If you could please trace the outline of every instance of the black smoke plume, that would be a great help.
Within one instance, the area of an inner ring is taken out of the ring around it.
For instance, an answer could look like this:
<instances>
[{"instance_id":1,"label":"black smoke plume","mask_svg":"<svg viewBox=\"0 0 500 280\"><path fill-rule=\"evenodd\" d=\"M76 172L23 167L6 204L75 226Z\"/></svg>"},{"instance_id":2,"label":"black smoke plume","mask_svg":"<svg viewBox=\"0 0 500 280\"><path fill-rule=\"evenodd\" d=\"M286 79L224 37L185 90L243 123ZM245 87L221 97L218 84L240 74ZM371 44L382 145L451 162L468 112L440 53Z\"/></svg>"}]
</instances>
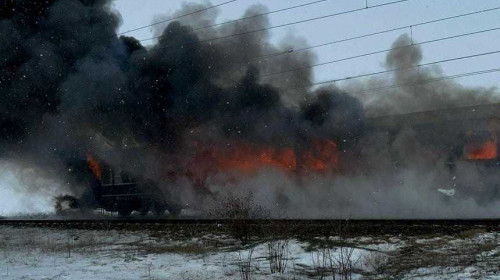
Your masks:
<instances>
[{"instance_id":1,"label":"black smoke plume","mask_svg":"<svg viewBox=\"0 0 500 280\"><path fill-rule=\"evenodd\" d=\"M47 175L61 179L68 188L79 193L79 183L84 181L82 174L68 174L80 166L73 166L88 153L103 150L102 138L116 147L131 145L142 147L144 154L154 150L156 160L176 162L190 149L189 141L193 132L207 144L220 145L240 141L275 147L291 146L299 150L308 148L313 138L343 139L343 143L354 142L361 132L363 113L359 102L345 93L324 89L314 95L307 91L312 75L310 68L290 75L278 76L268 83L261 83L260 75L309 64L314 60L311 52L265 62L254 60L259 56L282 50L268 43L269 35L266 31L206 43L206 39L268 27L267 17L258 17L202 32L194 31L200 25L215 23L216 14L212 14L192 21L171 22L161 32L161 38L151 47L142 46L135 38L115 35L121 19L112 8L110 0L54 1L6 1L2 7L0 29L2 41L0 48L0 90L2 98L0 116L2 130L0 151L4 159L17 161L44 171ZM245 16L251 16L267 10L262 5L249 8ZM186 5L181 13L200 8L196 5ZM299 88L286 91L277 89L279 85Z\"/></svg>"}]
</instances>

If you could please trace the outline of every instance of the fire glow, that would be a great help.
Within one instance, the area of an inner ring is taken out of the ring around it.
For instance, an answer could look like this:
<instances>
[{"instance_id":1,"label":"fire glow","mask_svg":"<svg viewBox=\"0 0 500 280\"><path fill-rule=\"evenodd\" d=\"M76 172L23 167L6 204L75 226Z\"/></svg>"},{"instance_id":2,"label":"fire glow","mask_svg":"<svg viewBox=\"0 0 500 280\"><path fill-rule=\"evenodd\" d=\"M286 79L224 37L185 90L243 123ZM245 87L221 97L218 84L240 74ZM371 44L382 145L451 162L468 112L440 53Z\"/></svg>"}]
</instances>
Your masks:
<instances>
[{"instance_id":1,"label":"fire glow","mask_svg":"<svg viewBox=\"0 0 500 280\"><path fill-rule=\"evenodd\" d=\"M237 172L250 175L255 173L263 169L275 169L292 174L313 172L318 173L334 172L338 170L339 158L337 144L331 140L316 140L306 152L298 152L290 147L279 148L265 147L258 147L250 145L244 145L240 144L233 146L222 148L206 148L202 151L196 154L189 163L188 172L189 176L193 181L201 183L211 174L215 174L221 172Z\"/></svg>"},{"instance_id":2,"label":"fire glow","mask_svg":"<svg viewBox=\"0 0 500 280\"><path fill-rule=\"evenodd\" d=\"M339 156L337 144L331 140L315 140L307 150L299 152L290 147L279 148L267 147L260 147L250 144L246 145L240 144L222 148L207 147L202 148L198 144L193 148L197 150L194 155L188 160L188 164L184 172L195 185L203 186L209 176L221 173L228 173L236 172L241 174L252 175L261 170L268 169L276 169L291 174L324 173L335 173L339 168ZM88 167L97 180L101 180L102 176L102 169L98 160L90 154L87 154L87 163Z\"/></svg>"},{"instance_id":3,"label":"fire glow","mask_svg":"<svg viewBox=\"0 0 500 280\"><path fill-rule=\"evenodd\" d=\"M465 147L465 155L466 159L471 160L483 160L494 159L499 156L498 155L497 144L497 140L498 139L494 138L483 143L482 145L478 146L473 145L475 146L470 145Z\"/></svg>"},{"instance_id":4,"label":"fire glow","mask_svg":"<svg viewBox=\"0 0 500 280\"><path fill-rule=\"evenodd\" d=\"M87 155L87 162L88 166L96 178L100 180L102 176L102 171L101 167L99 163L92 155L88 154Z\"/></svg>"}]
</instances>

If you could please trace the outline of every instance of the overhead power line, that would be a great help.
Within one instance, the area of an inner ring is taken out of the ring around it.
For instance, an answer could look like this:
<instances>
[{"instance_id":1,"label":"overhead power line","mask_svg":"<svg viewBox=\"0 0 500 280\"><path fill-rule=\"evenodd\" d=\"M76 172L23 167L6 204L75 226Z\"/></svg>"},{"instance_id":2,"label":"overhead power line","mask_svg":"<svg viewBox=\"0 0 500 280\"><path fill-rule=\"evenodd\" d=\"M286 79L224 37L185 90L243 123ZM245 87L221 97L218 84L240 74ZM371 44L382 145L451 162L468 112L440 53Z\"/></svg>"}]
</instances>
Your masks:
<instances>
[{"instance_id":1,"label":"overhead power line","mask_svg":"<svg viewBox=\"0 0 500 280\"><path fill-rule=\"evenodd\" d=\"M406 29L428 24L444 21L477 14L500 10L500 6L493 8L487 9L418 23L414 24L380 31L316 45L294 50L264 55L255 59L266 59L275 56L284 55L324 46L363 38L400 30ZM218 40L255 33L263 31L316 20L357 12L368 9L410 1L411 0L399 0L391 2L327 15L288 23L255 30L232 34L225 36L192 42L180 45L181 47ZM455 38L499 30L499 27L456 35L422 42L395 48L377 51L336 60L279 72L261 75L260 77L270 76L299 70L337 62L366 56L389 51L396 49L425 44ZM324 81L311 84L312 86L349 80L376 75L437 64L476 57L496 54L500 53L500 50L491 52L483 53L448 59L406 67L392 69L343 78ZM195 31L231 23L272 13L293 9L326 1L328 0L322 0L303 4L248 17L212 25L196 28ZM416 84L438 81L448 79L452 79L489 73L499 72L500 68L441 77L423 81ZM127 31L119 34L130 32L186 16L203 11L203 9L195 12L139 28ZM409 85L410 84L407 83L390 86L370 89L364 91L373 91ZM135 54L145 53L164 49L172 48L176 46L166 46L150 50L132 53ZM209 7L210 8L227 4L237 0L233 0ZM163 37L158 35L158 37L140 40L143 41ZM291 88L277 88L282 90Z\"/></svg>"},{"instance_id":2,"label":"overhead power line","mask_svg":"<svg viewBox=\"0 0 500 280\"><path fill-rule=\"evenodd\" d=\"M275 29L298 24L309 22L321 19L329 18L333 17L357 12L380 7L411 1L412 0L399 0L391 2L356 9L340 12L335 13L303 20L291 22L259 29L237 33L232 34L224 36L190 42L184 44L160 47L151 50L137 51L132 54L136 55L144 53L153 52L165 49L168 49L176 47L184 47L201 43L211 42L215 41L234 37L239 36L251 34L268 30Z\"/></svg>"},{"instance_id":3,"label":"overhead power line","mask_svg":"<svg viewBox=\"0 0 500 280\"><path fill-rule=\"evenodd\" d=\"M197 31L215 27L233 23L263 16L267 15L281 12L285 11L304 7L328 1L331 1L329 0L318 0L320 1L315 1L302 4L285 8L279 9L264 13L254 15L245 17L239 19L226 21L225 22L199 27L192 30L193 31ZM145 41L152 40L164 37L164 35L159 35L161 36L150 37L152 38L142 39L138 41Z\"/></svg>"},{"instance_id":4,"label":"overhead power line","mask_svg":"<svg viewBox=\"0 0 500 280\"><path fill-rule=\"evenodd\" d=\"M314 86L318 85L335 83L343 81L351 80L361 78L372 76L389 73L398 71L403 70L413 69L432 65L454 61L467 59L477 57L491 55L500 53L500 49L496 51L488 52L459 57L447 59L426 63L405 67L394 68L392 69L364 74L342 78L329 80L313 83L309 86ZM283 88L277 88L283 90L291 89L295 89L298 87L293 87Z\"/></svg>"},{"instance_id":5,"label":"overhead power line","mask_svg":"<svg viewBox=\"0 0 500 280\"><path fill-rule=\"evenodd\" d=\"M492 73L500 72L500 68L494 68L490 69L478 71L462 73L454 75L444 76L436 78L422 80L418 82L413 82L401 83L388 86L368 88L360 91L356 91L356 93L360 93L381 91L386 89L390 89L408 86L419 86L431 83L445 80L449 80L472 76L482 75ZM325 84L331 84L333 80L326 81L314 83L309 87ZM284 91L301 88L307 88L305 87L292 87L288 88L276 88L279 90L284 90Z\"/></svg>"},{"instance_id":6,"label":"overhead power line","mask_svg":"<svg viewBox=\"0 0 500 280\"><path fill-rule=\"evenodd\" d=\"M459 18L493 11L500 10L500 7L494 7L496 8L491 8L457 15L423 22L394 28L384 30L366 34L343 39L327 42L316 45L301 48L297 49L288 50L274 53L266 54L255 58L255 60L259 60L272 58L277 56L288 55L299 52L316 48L340 43L355 40L383 34L400 30L408 29L420 26Z\"/></svg>"},{"instance_id":7,"label":"overhead power line","mask_svg":"<svg viewBox=\"0 0 500 280\"><path fill-rule=\"evenodd\" d=\"M371 52L349 57L328 61L319 63L286 70L261 75L257 76L261 78L266 77L293 72L325 65L341 62L354 59L373 55L377 54L384 53L395 50L402 49L414 46L422 45L447 40L454 39L467 36L475 35L488 32L500 30L500 26L495 28L492 28L478 31L461 34L430 40L418 43L414 43L398 47L392 48Z\"/></svg>"},{"instance_id":8,"label":"overhead power line","mask_svg":"<svg viewBox=\"0 0 500 280\"><path fill-rule=\"evenodd\" d=\"M152 24L142 26L122 32L117 34L117 35L121 35L140 30L160 24L168 22L182 18L188 16L203 12L208 10L228 4L229 4L238 0L232 0L224 2L212 6L195 11L164 20L152 23Z\"/></svg>"},{"instance_id":9,"label":"overhead power line","mask_svg":"<svg viewBox=\"0 0 500 280\"><path fill-rule=\"evenodd\" d=\"M418 86L440 81L460 78L472 76L481 75L498 72L500 72L500 68L495 68L491 69L485 70L463 73L454 75L440 77L438 78L422 80L418 82L414 82L402 83L389 86L371 88L360 91L357 91L357 93L372 92L379 91L387 89L397 88L407 86Z\"/></svg>"}]
</instances>

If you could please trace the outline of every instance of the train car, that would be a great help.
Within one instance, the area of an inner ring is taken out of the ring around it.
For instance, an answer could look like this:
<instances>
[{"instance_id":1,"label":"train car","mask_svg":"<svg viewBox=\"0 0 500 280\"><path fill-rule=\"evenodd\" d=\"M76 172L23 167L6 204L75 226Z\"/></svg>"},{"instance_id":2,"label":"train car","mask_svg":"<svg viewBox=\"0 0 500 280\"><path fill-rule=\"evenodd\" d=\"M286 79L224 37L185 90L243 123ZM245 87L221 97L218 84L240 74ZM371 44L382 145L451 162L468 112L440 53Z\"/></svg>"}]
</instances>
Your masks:
<instances>
[{"instance_id":1,"label":"train car","mask_svg":"<svg viewBox=\"0 0 500 280\"><path fill-rule=\"evenodd\" d=\"M372 118L368 118L368 126L373 132L377 131L389 134L391 140L404 129L412 129L417 134L423 145L446 152L453 158L471 161L479 161L485 163L494 162L498 161L498 142L497 140L500 135L500 104L492 104L490 105L483 105L462 107L456 108L377 117Z\"/></svg>"},{"instance_id":2,"label":"train car","mask_svg":"<svg viewBox=\"0 0 500 280\"><path fill-rule=\"evenodd\" d=\"M461 189L463 195L470 195L480 202L486 202L500 198L500 159L498 138L500 137L500 104L489 104L413 113L378 117L368 119L368 126L372 133L383 133L389 135L389 142L394 140L404 129L412 130L422 146L442 157L447 158L444 162L450 173L450 178L454 178L454 185L450 186L449 192L443 191L447 194L455 194L455 187ZM462 179L468 174L459 174L456 167L460 164L473 164L476 170L479 174L480 181L470 182Z\"/></svg>"}]
</instances>

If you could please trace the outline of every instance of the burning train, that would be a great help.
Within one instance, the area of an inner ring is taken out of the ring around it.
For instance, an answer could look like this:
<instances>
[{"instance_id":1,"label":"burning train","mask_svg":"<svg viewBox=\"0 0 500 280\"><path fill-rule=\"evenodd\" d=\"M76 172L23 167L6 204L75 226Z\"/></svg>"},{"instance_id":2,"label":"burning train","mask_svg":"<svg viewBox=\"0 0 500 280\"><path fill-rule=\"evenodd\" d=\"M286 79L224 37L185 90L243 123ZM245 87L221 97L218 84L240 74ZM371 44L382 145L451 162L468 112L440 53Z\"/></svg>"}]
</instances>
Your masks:
<instances>
[{"instance_id":1,"label":"burning train","mask_svg":"<svg viewBox=\"0 0 500 280\"><path fill-rule=\"evenodd\" d=\"M498 136L500 132L500 104L493 104L414 113L371 118L367 120L367 133L372 134L380 133L393 135L387 138L390 143L402 130L410 129L417 134L418 138L427 149L441 152L451 177L459 176L455 171L455 165L462 161L472 162L483 167L484 176L488 178L488 172L497 172L500 164L498 149ZM182 173L198 191L209 194L207 180L221 173L246 174L250 176L262 169L277 169L298 180L305 175L330 173L330 175L342 172L341 154L335 141L331 140L314 141L309 150L298 153L292 148L274 149L270 147L264 148L250 145L252 144L217 148L200 145L196 142L192 144L193 153L184 166L180 167ZM144 162L129 162L141 158L142 149L132 148L116 150L112 148L99 156L88 154L86 160L88 172L88 190L92 192L97 206L112 212L117 212L122 216L128 216L133 210L145 214L151 211L159 216L166 210L176 216L184 206L158 187L158 182L145 178ZM498 185L491 185L487 192L475 195L492 198L500 195ZM175 176L179 176L179 170L171 172L163 180L175 180ZM228 180L236 181L239 176L234 176ZM126 163L115 157L126 159ZM473 191L474 187L464 188ZM449 195L444 189L439 189Z\"/></svg>"},{"instance_id":2,"label":"burning train","mask_svg":"<svg viewBox=\"0 0 500 280\"><path fill-rule=\"evenodd\" d=\"M158 216L163 215L167 209L171 215L177 215L183 207L182 203L170 197L169 192L158 187L158 182L147 178L143 154L144 150L138 147L126 148L118 148L108 147L108 150L98 155L88 153L85 160L86 164L79 166L85 169L87 189L80 199L69 196L60 196L56 204L56 209L62 209L64 203L72 208L83 207L95 207L112 212L117 212L124 217L129 216L133 210L145 215L151 211ZM196 151L184 166L177 166L175 172L166 167L161 172L165 173L164 180L175 180L179 176L186 177L199 193L209 194L206 180L221 173L231 174L229 180L234 182L238 180L236 175L246 174L250 176L263 168L274 168L284 172L298 179L302 173L315 173L336 172L338 168L338 151L336 143L330 140L313 142L312 149L298 156L292 148L274 149L270 147L266 148L261 148L250 145L220 148L192 146Z\"/></svg>"},{"instance_id":3,"label":"burning train","mask_svg":"<svg viewBox=\"0 0 500 280\"><path fill-rule=\"evenodd\" d=\"M11 0L0 6L0 92L2 96L0 115L0 156L2 160L36 172L36 178L18 185L19 190L30 193L73 194L78 200L65 197L69 205L92 208L101 208L127 215L132 212L178 213L181 209L208 205L230 191L258 190L259 199L277 211L301 209L290 216L303 217L302 213L317 207L317 212L308 212L309 217L350 215L350 211L370 216L378 209L387 210L382 217L402 213L408 192L419 198L439 181L439 189L448 186L446 179L456 177L457 187L485 200L495 197L498 150L499 105L467 106L500 103L500 96L495 88L468 88L443 78L439 67L419 67L423 56L420 48L406 33L399 36L387 53L384 64L390 77L367 79L348 79L332 86L314 87L316 58L311 48L282 52L298 46L308 46L303 39L293 36L276 45L267 30L271 25L264 6L252 6L244 14L244 20L218 25L217 13L203 13L153 26L158 37L148 46L128 34L117 34L122 20L110 0L35 1ZM206 8L208 4L187 4L175 14L189 14ZM445 166L438 179L421 184L432 170ZM394 207L376 206L379 201L400 203ZM465 186L476 184L485 179L484 188ZM472 170L475 176L459 179ZM463 168L464 163L475 166L471 169ZM384 91L370 91L383 85ZM413 199L411 203L420 203L421 199Z\"/></svg>"}]
</instances>

